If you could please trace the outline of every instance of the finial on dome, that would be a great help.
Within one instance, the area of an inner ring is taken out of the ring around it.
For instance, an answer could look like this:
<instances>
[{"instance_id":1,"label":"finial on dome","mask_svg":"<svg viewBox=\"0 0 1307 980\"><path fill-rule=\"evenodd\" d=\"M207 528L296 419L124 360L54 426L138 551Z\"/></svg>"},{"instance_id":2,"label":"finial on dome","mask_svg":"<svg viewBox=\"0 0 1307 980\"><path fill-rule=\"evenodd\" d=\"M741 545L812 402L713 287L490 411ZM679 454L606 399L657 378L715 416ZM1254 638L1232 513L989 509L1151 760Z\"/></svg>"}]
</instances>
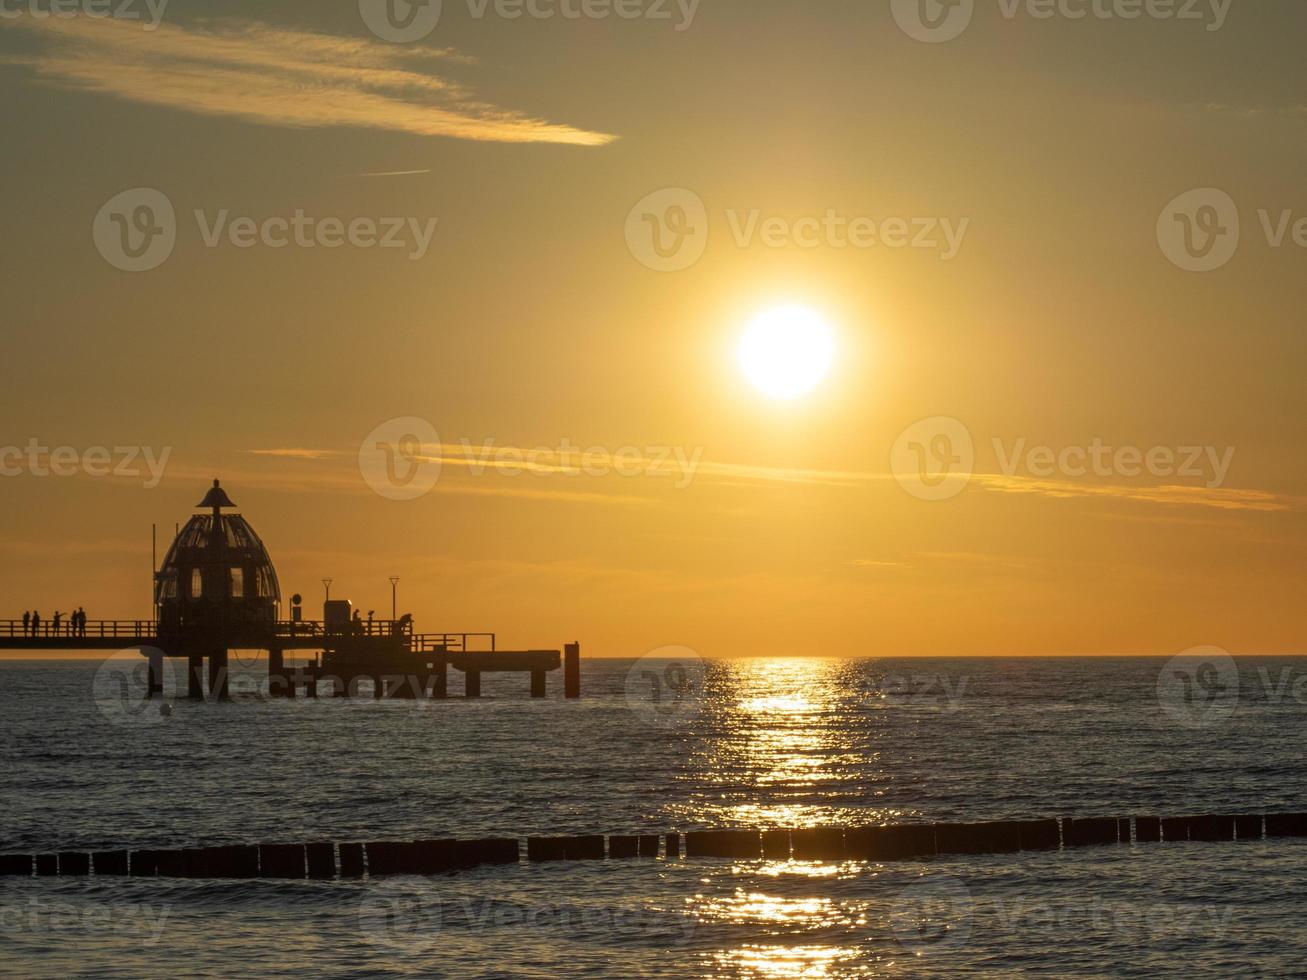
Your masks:
<instances>
[{"instance_id":1,"label":"finial on dome","mask_svg":"<svg viewBox=\"0 0 1307 980\"><path fill-rule=\"evenodd\" d=\"M208 492L205 497L196 507L203 508L211 508L216 512L225 507L235 507L235 504L221 487L218 479L214 479L212 488Z\"/></svg>"}]
</instances>

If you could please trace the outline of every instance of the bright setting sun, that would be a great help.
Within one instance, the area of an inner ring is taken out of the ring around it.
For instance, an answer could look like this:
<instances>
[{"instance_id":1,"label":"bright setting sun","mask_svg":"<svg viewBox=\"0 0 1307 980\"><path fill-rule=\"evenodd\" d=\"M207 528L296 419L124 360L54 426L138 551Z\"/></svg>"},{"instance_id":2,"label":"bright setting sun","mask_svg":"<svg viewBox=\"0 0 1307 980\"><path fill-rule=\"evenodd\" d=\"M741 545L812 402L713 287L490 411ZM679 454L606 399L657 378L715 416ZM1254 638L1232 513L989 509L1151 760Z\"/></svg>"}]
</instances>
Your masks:
<instances>
[{"instance_id":1,"label":"bright setting sun","mask_svg":"<svg viewBox=\"0 0 1307 980\"><path fill-rule=\"evenodd\" d=\"M808 393L827 377L834 362L835 344L833 332L825 320L811 309L795 304L770 309L757 316L746 329L737 351L739 363L744 374L755 387L772 398L792 399Z\"/></svg>"}]
</instances>

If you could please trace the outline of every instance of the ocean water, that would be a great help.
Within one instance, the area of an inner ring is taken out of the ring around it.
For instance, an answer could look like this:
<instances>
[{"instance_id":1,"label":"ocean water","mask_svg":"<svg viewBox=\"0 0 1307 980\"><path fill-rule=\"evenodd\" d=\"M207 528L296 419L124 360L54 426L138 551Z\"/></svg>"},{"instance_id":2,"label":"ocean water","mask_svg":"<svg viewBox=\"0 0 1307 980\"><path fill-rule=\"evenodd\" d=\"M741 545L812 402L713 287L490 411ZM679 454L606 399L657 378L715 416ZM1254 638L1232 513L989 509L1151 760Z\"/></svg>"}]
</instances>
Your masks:
<instances>
[{"instance_id":1,"label":"ocean water","mask_svg":"<svg viewBox=\"0 0 1307 980\"><path fill-rule=\"evenodd\" d=\"M529 700L524 677L487 677L481 701L267 700L260 692L263 664L235 662L232 703L192 703L169 696L170 716L136 699L137 662L0 664L0 852L321 840L344 841L1075 816L1303 811L1307 660L1203 655L1192 659L597 661L584 662L584 699L567 703L553 675L548 700ZM1307 932L1300 927L1307 841L1266 840L1221 844L1177 843L878 864L659 860L524 864L434 877L316 882L0 878L0 977L680 977L735 978L931 976L1283 976L1307 973Z\"/></svg>"}]
</instances>

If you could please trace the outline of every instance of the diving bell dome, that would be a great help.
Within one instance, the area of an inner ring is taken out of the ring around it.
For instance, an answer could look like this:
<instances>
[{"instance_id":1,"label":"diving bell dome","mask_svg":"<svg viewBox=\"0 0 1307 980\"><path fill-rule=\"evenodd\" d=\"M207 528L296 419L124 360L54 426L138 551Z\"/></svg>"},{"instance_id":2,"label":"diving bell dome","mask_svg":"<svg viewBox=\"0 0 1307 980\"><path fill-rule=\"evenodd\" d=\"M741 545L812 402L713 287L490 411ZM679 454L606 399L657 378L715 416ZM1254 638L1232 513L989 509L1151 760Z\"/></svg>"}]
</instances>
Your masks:
<instances>
[{"instance_id":1,"label":"diving bell dome","mask_svg":"<svg viewBox=\"0 0 1307 980\"><path fill-rule=\"evenodd\" d=\"M280 597L278 577L264 544L244 517L222 511L236 506L217 480L197 507L207 512L194 515L178 532L156 576L155 597L162 632L238 629L250 626L272 626L277 620Z\"/></svg>"}]
</instances>

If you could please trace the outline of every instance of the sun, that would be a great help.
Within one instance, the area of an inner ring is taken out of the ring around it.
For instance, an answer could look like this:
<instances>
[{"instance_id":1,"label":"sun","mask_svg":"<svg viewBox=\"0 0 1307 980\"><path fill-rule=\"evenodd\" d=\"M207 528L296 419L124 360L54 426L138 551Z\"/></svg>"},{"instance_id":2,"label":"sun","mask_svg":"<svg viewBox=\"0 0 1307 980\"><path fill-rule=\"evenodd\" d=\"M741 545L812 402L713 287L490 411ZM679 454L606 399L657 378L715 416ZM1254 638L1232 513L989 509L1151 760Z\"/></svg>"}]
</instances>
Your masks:
<instances>
[{"instance_id":1,"label":"sun","mask_svg":"<svg viewBox=\"0 0 1307 980\"><path fill-rule=\"evenodd\" d=\"M757 316L748 326L739 344L737 355L742 372L754 386L768 396L778 399L795 399L810 392L827 377L833 365L836 353L834 333L826 321L811 309L797 305L788 305L770 309Z\"/></svg>"}]
</instances>

